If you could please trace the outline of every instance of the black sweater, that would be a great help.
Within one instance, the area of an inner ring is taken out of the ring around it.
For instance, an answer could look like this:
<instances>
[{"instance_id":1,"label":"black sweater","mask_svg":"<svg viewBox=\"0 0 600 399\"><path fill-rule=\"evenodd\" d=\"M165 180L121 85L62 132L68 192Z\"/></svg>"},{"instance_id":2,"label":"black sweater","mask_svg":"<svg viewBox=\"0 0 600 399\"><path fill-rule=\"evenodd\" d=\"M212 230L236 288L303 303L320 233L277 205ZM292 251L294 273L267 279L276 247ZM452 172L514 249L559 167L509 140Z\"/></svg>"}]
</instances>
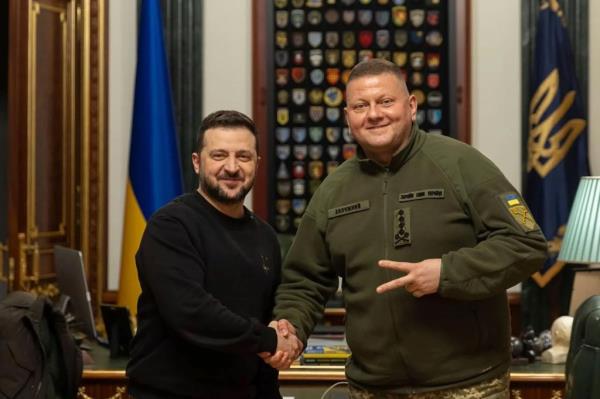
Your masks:
<instances>
[{"instance_id":1,"label":"black sweater","mask_svg":"<svg viewBox=\"0 0 600 399\"><path fill-rule=\"evenodd\" d=\"M277 340L275 331L265 325L271 320L274 292L280 280L280 249L273 229L246 209L243 217L239 219L228 217L217 210L195 191L179 197L155 213L148 223L136 256L136 261L142 292L138 301L138 330L132 344L131 359L127 367L131 393L137 397L228 398L279 398L277 372L267 365L257 356L257 352L274 352Z\"/></svg>"}]
</instances>

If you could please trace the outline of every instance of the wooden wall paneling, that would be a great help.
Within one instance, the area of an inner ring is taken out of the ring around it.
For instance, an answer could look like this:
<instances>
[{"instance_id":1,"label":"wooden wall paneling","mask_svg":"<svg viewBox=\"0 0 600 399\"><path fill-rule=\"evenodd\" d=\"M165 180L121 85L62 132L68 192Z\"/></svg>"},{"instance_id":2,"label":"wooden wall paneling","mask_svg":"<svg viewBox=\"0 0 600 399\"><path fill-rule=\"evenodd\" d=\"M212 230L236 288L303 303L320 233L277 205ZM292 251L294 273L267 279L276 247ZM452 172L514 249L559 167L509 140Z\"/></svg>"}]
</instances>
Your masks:
<instances>
[{"instance_id":1,"label":"wooden wall paneling","mask_svg":"<svg viewBox=\"0 0 600 399\"><path fill-rule=\"evenodd\" d=\"M107 237L106 233L107 219L106 205L107 201L107 166L106 101L107 81L106 77L107 37L106 29L107 3L100 0L82 0L81 7L82 20L80 57L81 79L80 93L82 106L81 113L81 141L79 147L81 154L80 163L81 199L79 240L85 263L93 304L97 315L103 292L106 288L106 279Z\"/></svg>"},{"instance_id":2,"label":"wooden wall paneling","mask_svg":"<svg viewBox=\"0 0 600 399\"><path fill-rule=\"evenodd\" d=\"M10 185L8 191L8 240L10 257L16 261L16 280L12 289L28 289L52 295L56 290L56 285L42 286L54 282L53 245L60 244L82 249L94 302L98 303L104 287L106 248L106 78L105 74L106 44L106 3L100 0L9 0L9 36L8 141L11 149L8 159Z\"/></svg>"},{"instance_id":3,"label":"wooden wall paneling","mask_svg":"<svg viewBox=\"0 0 600 399\"><path fill-rule=\"evenodd\" d=\"M29 248L27 264L31 264L33 269L25 273L31 275L37 284L55 278L53 262L53 244L67 244L67 230L73 230L73 221L68 218L68 210L72 205L74 194L72 187L71 173L73 166L69 158L69 150L74 137L74 129L69 117L73 100L71 95L73 83L72 77L73 67L70 62L70 46L73 41L69 24L75 24L74 9L66 2L40 2L31 2L29 14L28 69L28 80L27 175L27 224L22 243Z\"/></svg>"},{"instance_id":4,"label":"wooden wall paneling","mask_svg":"<svg viewBox=\"0 0 600 399\"><path fill-rule=\"evenodd\" d=\"M26 142L27 120L27 70L28 10L28 2L20 0L9 0L9 40L8 57L11 61L8 67L8 145L11 150L8 156L8 179L11 183L7 193L8 208L6 212L8 221L8 237L7 237L9 256L15 262L18 258L18 233L24 230L26 223L26 207L22 206L26 199L26 180L19 177L27 171L22 167L26 160L27 149ZM13 289L20 284L20 276L15 274L15 279L9 289Z\"/></svg>"},{"instance_id":5,"label":"wooden wall paneling","mask_svg":"<svg viewBox=\"0 0 600 399\"><path fill-rule=\"evenodd\" d=\"M451 8L451 25L455 39L451 44L450 54L453 59L451 75L452 89L456 100L451 103L451 113L454 114L456 138L466 143L471 143L471 117L470 113L471 101L470 78L471 50L471 43L470 39L471 29L471 0L456 0L454 8Z\"/></svg>"},{"instance_id":6,"label":"wooden wall paneling","mask_svg":"<svg viewBox=\"0 0 600 399\"><path fill-rule=\"evenodd\" d=\"M272 136L268 130L268 89L266 68L268 63L267 46L271 44L267 42L268 38L267 29L271 22L267 20L267 0L252 0L252 80L253 84L252 93L252 115L258 130L258 138L260 145L260 160L253 192L253 209L255 213L265 220L269 220L269 200L270 196L268 180L270 175L269 170L276 165L271 162L272 146L271 140Z\"/></svg>"},{"instance_id":7,"label":"wooden wall paneling","mask_svg":"<svg viewBox=\"0 0 600 399\"><path fill-rule=\"evenodd\" d=\"M68 5L66 1L27 2L21 1L10 2L9 81L9 178L12 183L9 189L9 249L11 258L17 262L16 283L12 288L29 288L43 280L54 277L51 250L54 241L63 242L67 223L66 207L70 196L68 192L68 174L65 158L72 128L68 124L70 70L68 65L69 31Z\"/></svg>"},{"instance_id":8,"label":"wooden wall paneling","mask_svg":"<svg viewBox=\"0 0 600 399\"><path fill-rule=\"evenodd\" d=\"M5 1L0 3L0 210L7 210L7 199L6 195L8 182L7 181L7 152L8 154L7 137L8 126L7 111L8 69L9 60L8 57L8 17L9 3ZM7 233L7 223L6 218L0 218L0 243L5 244ZM0 256L5 255L0 249Z\"/></svg>"}]
</instances>

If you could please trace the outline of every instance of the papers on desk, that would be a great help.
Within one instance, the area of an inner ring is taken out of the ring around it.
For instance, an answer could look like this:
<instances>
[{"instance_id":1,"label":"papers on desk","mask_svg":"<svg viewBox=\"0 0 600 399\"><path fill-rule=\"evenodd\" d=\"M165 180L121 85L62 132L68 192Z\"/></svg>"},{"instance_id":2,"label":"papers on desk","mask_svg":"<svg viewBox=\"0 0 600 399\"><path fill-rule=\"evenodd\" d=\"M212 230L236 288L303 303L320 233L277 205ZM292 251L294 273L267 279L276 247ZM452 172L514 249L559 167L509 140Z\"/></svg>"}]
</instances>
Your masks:
<instances>
[{"instance_id":1,"label":"papers on desk","mask_svg":"<svg viewBox=\"0 0 600 399\"><path fill-rule=\"evenodd\" d=\"M317 336L311 336L308 341L307 346L302 356L301 360L302 364L345 364L350 355L350 351L344 337L338 338L324 338Z\"/></svg>"}]
</instances>

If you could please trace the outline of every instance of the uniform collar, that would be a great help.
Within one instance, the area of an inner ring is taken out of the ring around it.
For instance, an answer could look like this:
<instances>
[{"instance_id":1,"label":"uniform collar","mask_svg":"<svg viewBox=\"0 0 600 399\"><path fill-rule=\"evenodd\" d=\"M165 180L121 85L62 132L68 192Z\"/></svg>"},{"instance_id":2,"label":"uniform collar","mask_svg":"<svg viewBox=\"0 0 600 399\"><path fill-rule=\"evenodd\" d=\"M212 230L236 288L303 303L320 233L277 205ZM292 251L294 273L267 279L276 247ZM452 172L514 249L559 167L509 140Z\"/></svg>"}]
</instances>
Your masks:
<instances>
[{"instance_id":1,"label":"uniform collar","mask_svg":"<svg viewBox=\"0 0 600 399\"><path fill-rule=\"evenodd\" d=\"M420 130L416 122L414 122L411 129L410 138L407 146L398 153L394 155L389 165L385 166L378 163L368 158L363 149L359 146L357 153L357 157L361 168L366 171L374 172L386 171L395 172L401 168L401 166L407 162L421 146L425 138L425 132Z\"/></svg>"}]
</instances>

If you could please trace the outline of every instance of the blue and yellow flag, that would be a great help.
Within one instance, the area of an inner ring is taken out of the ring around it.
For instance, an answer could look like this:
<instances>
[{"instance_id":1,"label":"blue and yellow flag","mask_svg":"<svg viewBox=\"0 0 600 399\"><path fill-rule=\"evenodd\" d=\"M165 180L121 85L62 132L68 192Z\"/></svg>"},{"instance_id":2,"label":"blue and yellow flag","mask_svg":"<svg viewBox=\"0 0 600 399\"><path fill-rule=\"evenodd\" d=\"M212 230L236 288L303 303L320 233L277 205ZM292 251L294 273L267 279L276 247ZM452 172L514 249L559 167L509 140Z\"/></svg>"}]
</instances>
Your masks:
<instances>
[{"instance_id":1,"label":"blue and yellow flag","mask_svg":"<svg viewBox=\"0 0 600 399\"><path fill-rule=\"evenodd\" d=\"M562 13L557 0L542 1L537 24L533 72L531 80L532 88L529 113L529 127L527 177L525 189L525 199L549 243L550 257L541 270L531 276L540 287L544 287L563 267L564 263L557 260L570 210L580 177L589 174L587 125L583 101L575 73L574 60Z\"/></svg>"},{"instance_id":2,"label":"blue and yellow flag","mask_svg":"<svg viewBox=\"0 0 600 399\"><path fill-rule=\"evenodd\" d=\"M182 176L173 113L170 83L163 40L162 25L159 0L142 0L138 36L138 47L134 104L129 164L129 176L126 189L125 216L118 303L128 307L133 314L137 314L137 299L141 291L134 258L148 219L159 208L178 195L182 193Z\"/></svg>"}]
</instances>

